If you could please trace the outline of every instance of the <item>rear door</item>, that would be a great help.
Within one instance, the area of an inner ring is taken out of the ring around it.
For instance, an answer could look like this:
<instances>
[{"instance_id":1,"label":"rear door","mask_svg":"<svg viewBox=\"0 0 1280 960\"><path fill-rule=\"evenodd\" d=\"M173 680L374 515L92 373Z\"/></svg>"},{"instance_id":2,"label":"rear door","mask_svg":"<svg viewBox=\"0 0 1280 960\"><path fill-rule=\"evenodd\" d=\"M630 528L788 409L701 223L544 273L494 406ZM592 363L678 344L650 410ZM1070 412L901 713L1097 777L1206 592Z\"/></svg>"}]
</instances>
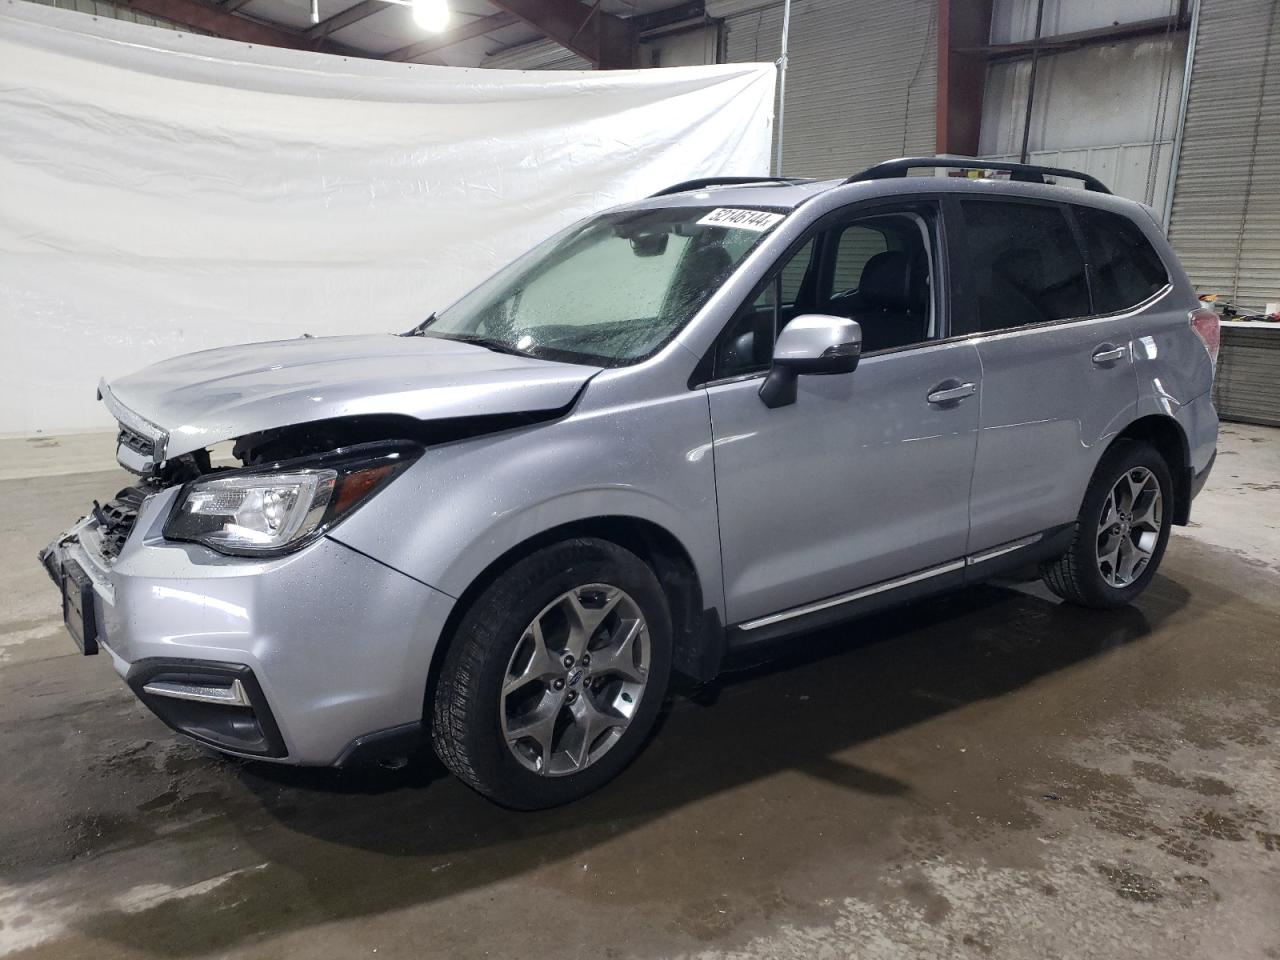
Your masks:
<instances>
[{"instance_id":1,"label":"rear door","mask_svg":"<svg viewBox=\"0 0 1280 960\"><path fill-rule=\"evenodd\" d=\"M954 313L960 328L975 333L982 369L980 428L972 491L968 553L977 554L1075 520L1095 462L1108 441L1132 419L1138 394L1132 352L1132 320L1125 314L1096 314L1079 229L1067 204L1023 198L953 197L949 206L967 258L964 276L967 293Z\"/></svg>"},{"instance_id":2,"label":"rear door","mask_svg":"<svg viewBox=\"0 0 1280 960\"><path fill-rule=\"evenodd\" d=\"M1208 392L1212 386L1212 364L1207 362L1203 343L1189 325L1189 313L1199 305L1191 296L1174 294L1169 270L1145 231L1158 238L1153 221L1133 220L1115 212L1075 205L1074 212L1084 234L1093 283L1095 310L1099 313L1131 313L1135 351L1134 355L1141 413L1169 413Z\"/></svg>"}]
</instances>

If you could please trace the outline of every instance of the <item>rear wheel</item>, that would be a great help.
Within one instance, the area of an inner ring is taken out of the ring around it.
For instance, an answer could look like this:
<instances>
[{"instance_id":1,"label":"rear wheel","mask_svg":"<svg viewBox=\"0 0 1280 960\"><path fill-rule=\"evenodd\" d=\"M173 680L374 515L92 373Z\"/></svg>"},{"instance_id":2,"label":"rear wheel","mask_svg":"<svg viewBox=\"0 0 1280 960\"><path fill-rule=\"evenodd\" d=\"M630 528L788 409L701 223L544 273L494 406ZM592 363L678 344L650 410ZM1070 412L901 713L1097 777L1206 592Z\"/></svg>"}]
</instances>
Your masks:
<instances>
[{"instance_id":1,"label":"rear wheel","mask_svg":"<svg viewBox=\"0 0 1280 960\"><path fill-rule=\"evenodd\" d=\"M1042 577L1051 590L1064 599L1084 606L1110 608L1127 604L1143 591L1155 574L1167 544L1173 510L1171 478L1167 464L1158 451L1142 441L1119 440L1101 459L1085 495L1070 548L1061 558L1042 567Z\"/></svg>"},{"instance_id":2,"label":"rear wheel","mask_svg":"<svg viewBox=\"0 0 1280 960\"><path fill-rule=\"evenodd\" d=\"M639 557L609 541L582 538L554 544L517 562L481 593L461 620L443 665L434 698L431 739L440 758L454 773L478 791L507 806L529 810L565 803L593 791L621 771L639 750L654 723L665 696L671 661L671 625L665 596L653 572Z\"/></svg>"}]
</instances>

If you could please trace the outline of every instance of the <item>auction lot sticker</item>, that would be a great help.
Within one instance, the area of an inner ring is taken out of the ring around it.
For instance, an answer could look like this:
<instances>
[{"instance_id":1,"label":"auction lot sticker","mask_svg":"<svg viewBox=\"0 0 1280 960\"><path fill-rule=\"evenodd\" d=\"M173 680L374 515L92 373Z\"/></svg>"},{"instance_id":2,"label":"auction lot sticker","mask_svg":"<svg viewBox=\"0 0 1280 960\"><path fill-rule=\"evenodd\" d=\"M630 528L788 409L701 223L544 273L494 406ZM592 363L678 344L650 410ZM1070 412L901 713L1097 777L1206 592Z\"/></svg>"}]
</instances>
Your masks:
<instances>
[{"instance_id":1,"label":"auction lot sticker","mask_svg":"<svg viewBox=\"0 0 1280 960\"><path fill-rule=\"evenodd\" d=\"M766 232L784 218L784 214L737 208L717 208L699 220L697 225L725 227L741 229L757 232Z\"/></svg>"}]
</instances>

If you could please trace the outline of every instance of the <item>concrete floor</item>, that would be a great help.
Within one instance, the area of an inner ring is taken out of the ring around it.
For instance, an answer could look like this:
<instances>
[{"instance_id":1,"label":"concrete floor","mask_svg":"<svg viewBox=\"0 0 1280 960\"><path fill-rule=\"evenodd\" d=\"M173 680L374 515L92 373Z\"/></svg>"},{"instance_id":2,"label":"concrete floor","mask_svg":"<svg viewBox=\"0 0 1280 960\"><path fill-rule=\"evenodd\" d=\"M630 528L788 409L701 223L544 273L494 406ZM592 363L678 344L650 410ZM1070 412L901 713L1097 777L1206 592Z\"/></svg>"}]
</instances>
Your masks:
<instances>
[{"instance_id":1,"label":"concrete floor","mask_svg":"<svg viewBox=\"0 0 1280 960\"><path fill-rule=\"evenodd\" d=\"M496 809L425 761L398 772L301 771L223 760L174 736L131 699L104 660L75 656L33 552L88 504L120 483L113 472L0 482L0 955L51 958L448 956L533 958L1138 957L1280 957L1280 431L1225 425L1219 463L1190 528L1176 532L1160 575L1135 607L1105 614L1061 606L1039 588L983 587L799 641L790 660L732 674L712 692L675 700L656 739L631 769L601 793L568 808L525 816Z\"/></svg>"}]
</instances>

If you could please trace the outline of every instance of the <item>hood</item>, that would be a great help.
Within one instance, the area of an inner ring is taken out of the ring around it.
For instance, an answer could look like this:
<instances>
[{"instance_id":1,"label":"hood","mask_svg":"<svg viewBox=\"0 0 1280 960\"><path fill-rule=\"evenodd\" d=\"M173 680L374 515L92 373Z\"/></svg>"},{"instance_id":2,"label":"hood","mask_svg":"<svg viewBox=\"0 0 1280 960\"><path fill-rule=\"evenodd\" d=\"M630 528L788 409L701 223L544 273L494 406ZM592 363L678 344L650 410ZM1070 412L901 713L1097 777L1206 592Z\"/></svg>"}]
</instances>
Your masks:
<instances>
[{"instance_id":1,"label":"hood","mask_svg":"<svg viewBox=\"0 0 1280 960\"><path fill-rule=\"evenodd\" d=\"M555 410L567 406L599 368L498 353L475 345L435 338L370 335L299 339L243 345L197 352L166 360L99 387L104 402L122 424L155 443L156 461L179 456L215 443L274 428L347 416L400 415L427 420Z\"/></svg>"}]
</instances>

